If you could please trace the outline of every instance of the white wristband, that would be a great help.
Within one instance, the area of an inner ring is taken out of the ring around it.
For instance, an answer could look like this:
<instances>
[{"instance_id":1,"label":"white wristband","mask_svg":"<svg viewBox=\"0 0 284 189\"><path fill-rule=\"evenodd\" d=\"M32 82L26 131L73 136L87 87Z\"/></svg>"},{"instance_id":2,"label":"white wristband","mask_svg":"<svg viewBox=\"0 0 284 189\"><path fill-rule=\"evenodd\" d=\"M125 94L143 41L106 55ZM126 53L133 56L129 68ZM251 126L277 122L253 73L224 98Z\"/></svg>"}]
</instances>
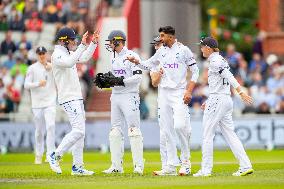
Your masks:
<instances>
[{"instance_id":1,"label":"white wristband","mask_svg":"<svg viewBox=\"0 0 284 189\"><path fill-rule=\"evenodd\" d=\"M240 95L245 92L241 91L237 93Z\"/></svg>"}]
</instances>

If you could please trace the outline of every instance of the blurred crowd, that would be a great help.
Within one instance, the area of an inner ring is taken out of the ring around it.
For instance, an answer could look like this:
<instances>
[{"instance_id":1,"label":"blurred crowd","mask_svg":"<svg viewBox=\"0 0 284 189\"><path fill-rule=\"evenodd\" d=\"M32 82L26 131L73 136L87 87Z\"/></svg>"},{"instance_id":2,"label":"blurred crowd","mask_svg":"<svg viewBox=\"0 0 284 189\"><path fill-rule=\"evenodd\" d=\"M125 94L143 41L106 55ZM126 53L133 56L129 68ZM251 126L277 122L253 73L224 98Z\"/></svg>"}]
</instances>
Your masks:
<instances>
[{"instance_id":1,"label":"blurred crowd","mask_svg":"<svg viewBox=\"0 0 284 189\"><path fill-rule=\"evenodd\" d=\"M42 0L3 0L0 5L0 31L6 31L10 30L19 31L32 31L41 32L44 22L53 23L58 23L67 24L77 29L78 31L83 32L84 28L84 19L86 18L88 11L88 0L48 0L50 1Z\"/></svg>"},{"instance_id":2,"label":"blurred crowd","mask_svg":"<svg viewBox=\"0 0 284 189\"><path fill-rule=\"evenodd\" d=\"M86 29L89 29L85 28L92 25L102 16L107 16L108 14L109 7L121 7L124 0L98 0L94 10L90 14L89 10L90 6L90 0L2 0L0 3L0 31L6 31L10 30L19 31L32 31L41 32L44 22L51 23L55 23L57 28L59 28L63 25L68 25L66 26L73 28L81 36Z\"/></svg>"},{"instance_id":3,"label":"blurred crowd","mask_svg":"<svg viewBox=\"0 0 284 189\"><path fill-rule=\"evenodd\" d=\"M8 31L5 35L5 39L1 42L0 51L1 56L0 69L0 105L1 103L0 112L10 113L8 112L16 111L21 99L21 94L23 86L25 75L27 71L28 66L32 63L34 59L31 53L30 55L29 53L32 48L32 44L27 39L25 34L23 33L20 41L16 42L12 41L12 32Z\"/></svg>"}]
</instances>

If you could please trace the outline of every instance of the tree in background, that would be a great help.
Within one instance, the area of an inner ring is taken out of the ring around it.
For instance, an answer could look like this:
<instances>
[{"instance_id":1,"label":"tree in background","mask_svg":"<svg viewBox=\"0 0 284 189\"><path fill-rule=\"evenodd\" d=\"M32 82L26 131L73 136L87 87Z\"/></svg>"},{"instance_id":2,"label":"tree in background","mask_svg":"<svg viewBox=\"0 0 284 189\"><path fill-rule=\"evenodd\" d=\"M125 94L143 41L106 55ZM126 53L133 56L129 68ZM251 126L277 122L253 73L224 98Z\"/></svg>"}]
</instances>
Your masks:
<instances>
[{"instance_id":1,"label":"tree in background","mask_svg":"<svg viewBox=\"0 0 284 189\"><path fill-rule=\"evenodd\" d=\"M216 19L217 23L217 27L215 31L220 45L219 45L221 50L224 51L228 43L234 43L239 51L243 53L246 59L251 59L253 41L254 41L258 33L258 0L221 0L217 1L207 0L201 0L202 27L201 37L203 36L210 35L209 21L212 17L210 19L210 14L209 9L216 9L218 14L212 19Z\"/></svg>"}]
</instances>

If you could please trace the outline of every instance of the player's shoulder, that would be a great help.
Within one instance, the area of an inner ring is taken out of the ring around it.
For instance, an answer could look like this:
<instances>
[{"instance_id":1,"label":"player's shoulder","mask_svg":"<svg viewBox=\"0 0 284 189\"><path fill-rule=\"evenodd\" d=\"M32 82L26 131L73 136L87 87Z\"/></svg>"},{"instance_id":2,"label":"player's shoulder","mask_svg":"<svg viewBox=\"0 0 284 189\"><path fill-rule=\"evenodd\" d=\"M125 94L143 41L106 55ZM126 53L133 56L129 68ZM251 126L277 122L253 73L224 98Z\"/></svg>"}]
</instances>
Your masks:
<instances>
[{"instance_id":1,"label":"player's shoulder","mask_svg":"<svg viewBox=\"0 0 284 189\"><path fill-rule=\"evenodd\" d=\"M132 56L139 57L139 55L135 52L133 50L129 50L129 48L126 53L126 56Z\"/></svg>"},{"instance_id":2,"label":"player's shoulder","mask_svg":"<svg viewBox=\"0 0 284 189\"><path fill-rule=\"evenodd\" d=\"M28 67L29 70L33 70L37 68L39 64L38 60L37 62L34 63L29 66Z\"/></svg>"},{"instance_id":3,"label":"player's shoulder","mask_svg":"<svg viewBox=\"0 0 284 189\"><path fill-rule=\"evenodd\" d=\"M185 53L193 54L190 48L187 46L179 42L177 42L177 48L181 51Z\"/></svg>"},{"instance_id":4,"label":"player's shoulder","mask_svg":"<svg viewBox=\"0 0 284 189\"><path fill-rule=\"evenodd\" d=\"M155 54L152 56L158 57L159 55L163 55L164 57L164 55L168 50L169 48L166 46L162 46L157 50L156 50Z\"/></svg>"},{"instance_id":5,"label":"player's shoulder","mask_svg":"<svg viewBox=\"0 0 284 189\"><path fill-rule=\"evenodd\" d=\"M216 67L218 68L223 67L227 65L227 62L225 58L219 54L215 54L214 56L210 57L210 66L212 67Z\"/></svg>"},{"instance_id":6,"label":"player's shoulder","mask_svg":"<svg viewBox=\"0 0 284 189\"><path fill-rule=\"evenodd\" d=\"M61 50L59 48L55 48L51 55L51 59L56 57L60 55L61 54Z\"/></svg>"},{"instance_id":7,"label":"player's shoulder","mask_svg":"<svg viewBox=\"0 0 284 189\"><path fill-rule=\"evenodd\" d=\"M51 56L53 57L60 56L64 54L66 54L64 47L60 46L61 45L56 45L53 52ZM70 54L75 53L73 51L69 51Z\"/></svg>"},{"instance_id":8,"label":"player's shoulder","mask_svg":"<svg viewBox=\"0 0 284 189\"><path fill-rule=\"evenodd\" d=\"M138 55L139 54L131 50L128 50L124 56L124 60L125 59L128 57L134 56L136 59L141 60L140 56ZM135 64L133 64L128 61L127 60L128 64L128 65L132 66Z\"/></svg>"}]
</instances>

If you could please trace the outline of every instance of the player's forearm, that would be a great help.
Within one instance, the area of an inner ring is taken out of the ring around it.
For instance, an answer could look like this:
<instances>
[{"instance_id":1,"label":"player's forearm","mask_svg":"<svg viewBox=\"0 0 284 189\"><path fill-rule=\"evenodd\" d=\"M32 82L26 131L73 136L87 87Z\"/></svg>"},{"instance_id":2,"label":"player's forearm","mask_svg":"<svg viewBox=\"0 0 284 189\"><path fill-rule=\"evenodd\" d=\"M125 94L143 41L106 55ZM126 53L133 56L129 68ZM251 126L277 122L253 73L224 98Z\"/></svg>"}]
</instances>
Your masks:
<instances>
[{"instance_id":1,"label":"player's forearm","mask_svg":"<svg viewBox=\"0 0 284 189\"><path fill-rule=\"evenodd\" d=\"M240 85L236 88L235 89L240 96L241 94L245 92L243 91L242 90Z\"/></svg>"},{"instance_id":2,"label":"player's forearm","mask_svg":"<svg viewBox=\"0 0 284 189\"><path fill-rule=\"evenodd\" d=\"M85 49L85 45L81 44L80 44L75 52L73 52L70 56L66 57L62 55L57 57L54 57L53 62L56 66L66 68L70 68L74 66L78 61L81 55Z\"/></svg>"},{"instance_id":3,"label":"player's forearm","mask_svg":"<svg viewBox=\"0 0 284 189\"><path fill-rule=\"evenodd\" d=\"M151 64L150 65L148 61L140 61L139 64L136 65L141 69L150 71L151 70L153 66Z\"/></svg>"},{"instance_id":4,"label":"player's forearm","mask_svg":"<svg viewBox=\"0 0 284 189\"><path fill-rule=\"evenodd\" d=\"M92 42L91 42L87 49L82 53L80 57L78 62L83 63L87 62L91 59L93 55L95 50L96 50L97 44L96 44Z\"/></svg>"},{"instance_id":5,"label":"player's forearm","mask_svg":"<svg viewBox=\"0 0 284 189\"><path fill-rule=\"evenodd\" d=\"M129 84L133 84L137 83L137 84L141 82L142 78L142 75L140 74L136 74L138 75L134 75L128 78L124 79L123 80L124 84L128 85Z\"/></svg>"},{"instance_id":6,"label":"player's forearm","mask_svg":"<svg viewBox=\"0 0 284 189\"><path fill-rule=\"evenodd\" d=\"M196 82L192 81L190 81L186 90L187 90L187 93L188 91L191 95L196 84Z\"/></svg>"}]
</instances>

